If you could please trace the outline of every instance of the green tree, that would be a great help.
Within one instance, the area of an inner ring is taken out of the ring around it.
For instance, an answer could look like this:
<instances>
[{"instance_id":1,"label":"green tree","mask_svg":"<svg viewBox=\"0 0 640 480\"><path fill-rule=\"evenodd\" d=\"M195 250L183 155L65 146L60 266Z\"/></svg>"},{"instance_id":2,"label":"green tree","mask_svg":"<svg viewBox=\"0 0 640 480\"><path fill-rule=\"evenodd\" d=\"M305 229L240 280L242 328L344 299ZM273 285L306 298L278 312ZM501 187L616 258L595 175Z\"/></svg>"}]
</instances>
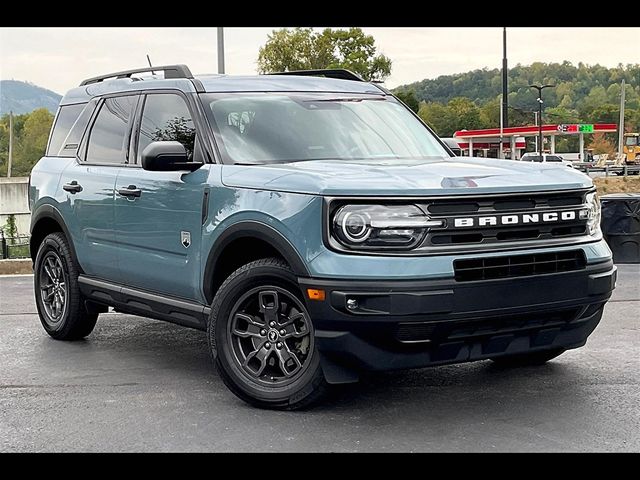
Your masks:
<instances>
[{"instance_id":1,"label":"green tree","mask_svg":"<svg viewBox=\"0 0 640 480\"><path fill-rule=\"evenodd\" d=\"M449 137L453 132L453 120L448 108L440 103L436 102L431 102L427 103L423 103L419 109L418 115L426 123L441 137Z\"/></svg>"},{"instance_id":2,"label":"green tree","mask_svg":"<svg viewBox=\"0 0 640 480\"><path fill-rule=\"evenodd\" d=\"M567 114L584 123L591 123L599 120L592 114L594 110L606 104L618 105L622 78L626 83L626 109L640 110L640 64L619 65L613 68L607 68L600 65L586 65L582 63L574 65L566 61L561 63L545 63L537 62L531 65L516 65L509 70L509 125L533 124L533 115L524 111L537 109L536 92L528 85L550 83L557 87L544 90L545 109L555 113ZM435 102L445 105L453 98L463 96L469 99L482 108L489 103L491 105L482 111L482 121L496 127L499 123L499 110L494 103L500 91L501 85L500 77L501 71L497 68L477 70L425 80L397 87L395 91L414 90L419 102ZM565 111L553 111L558 107L562 107Z\"/></svg>"},{"instance_id":3,"label":"green tree","mask_svg":"<svg viewBox=\"0 0 640 480\"><path fill-rule=\"evenodd\" d=\"M37 161L44 155L54 117L47 109L41 108L27 114L15 115L13 120L14 132L14 144L13 155L12 176L27 176ZM8 157L9 115L4 115L0 120L0 176L6 176L7 172Z\"/></svg>"},{"instance_id":4,"label":"green tree","mask_svg":"<svg viewBox=\"0 0 640 480\"><path fill-rule=\"evenodd\" d=\"M417 114L420 108L420 103L417 98L413 90L409 90L407 91L401 91L395 92L395 95L403 102L412 110Z\"/></svg>"},{"instance_id":5,"label":"green tree","mask_svg":"<svg viewBox=\"0 0 640 480\"><path fill-rule=\"evenodd\" d=\"M391 60L383 54L377 54L374 37L367 35L359 28L351 28L344 30L327 28L321 32L317 32L310 28L296 28L273 31L268 37L266 44L260 48L258 58L258 73L271 73L297 70L316 69L344 68L352 71L368 81L382 81L389 76L391 69Z\"/></svg>"}]
</instances>

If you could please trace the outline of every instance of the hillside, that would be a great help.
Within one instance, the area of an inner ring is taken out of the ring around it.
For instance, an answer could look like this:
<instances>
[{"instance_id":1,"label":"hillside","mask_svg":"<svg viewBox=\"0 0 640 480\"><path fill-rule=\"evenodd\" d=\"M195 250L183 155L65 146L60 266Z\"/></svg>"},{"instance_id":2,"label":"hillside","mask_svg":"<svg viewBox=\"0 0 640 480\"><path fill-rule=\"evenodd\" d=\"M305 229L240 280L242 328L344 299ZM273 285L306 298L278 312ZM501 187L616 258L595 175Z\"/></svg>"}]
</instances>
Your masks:
<instances>
[{"instance_id":1,"label":"hillside","mask_svg":"<svg viewBox=\"0 0 640 480\"><path fill-rule=\"evenodd\" d=\"M534 90L528 87L532 84L552 84L556 87L544 91L545 107L550 108L560 107L567 110L575 110L580 115L596 106L607 104L618 105L620 97L620 82L624 78L627 84L626 93L627 108L639 109L640 89L640 64L620 65L614 68L609 68L598 65L587 65L580 63L576 66L566 60L562 63L545 63L537 62L527 66L519 65L513 66L509 71L509 104L515 108L527 109L536 108L536 95ZM467 97L479 106L496 99L501 94L501 70L497 68L477 70L451 75L440 76L434 79L427 79L397 87L395 92L404 92L412 89L419 101L445 103L456 97Z\"/></svg>"},{"instance_id":2,"label":"hillside","mask_svg":"<svg viewBox=\"0 0 640 480\"><path fill-rule=\"evenodd\" d=\"M55 113L62 95L27 82L11 80L0 80L0 115L13 111L16 114L28 113L39 108L45 108L51 112Z\"/></svg>"}]
</instances>

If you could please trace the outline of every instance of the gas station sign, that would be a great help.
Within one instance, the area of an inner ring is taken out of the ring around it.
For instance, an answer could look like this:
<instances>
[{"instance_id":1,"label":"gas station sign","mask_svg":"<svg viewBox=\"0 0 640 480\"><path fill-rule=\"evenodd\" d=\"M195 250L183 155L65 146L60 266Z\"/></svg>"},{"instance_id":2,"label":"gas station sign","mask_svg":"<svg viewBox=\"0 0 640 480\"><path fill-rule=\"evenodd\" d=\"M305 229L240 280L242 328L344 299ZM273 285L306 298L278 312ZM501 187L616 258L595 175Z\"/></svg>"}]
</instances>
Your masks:
<instances>
[{"instance_id":1,"label":"gas station sign","mask_svg":"<svg viewBox=\"0 0 640 480\"><path fill-rule=\"evenodd\" d=\"M557 127L558 131L565 133L594 133L594 124L562 124Z\"/></svg>"}]
</instances>

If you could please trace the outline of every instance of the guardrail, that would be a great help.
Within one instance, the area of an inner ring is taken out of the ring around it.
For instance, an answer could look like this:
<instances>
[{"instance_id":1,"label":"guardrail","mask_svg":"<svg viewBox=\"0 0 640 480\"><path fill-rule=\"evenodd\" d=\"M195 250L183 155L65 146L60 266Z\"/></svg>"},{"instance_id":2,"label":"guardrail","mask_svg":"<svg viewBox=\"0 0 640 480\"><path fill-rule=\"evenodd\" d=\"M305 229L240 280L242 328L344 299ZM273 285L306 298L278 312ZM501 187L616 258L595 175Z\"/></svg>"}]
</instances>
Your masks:
<instances>
[{"instance_id":1,"label":"guardrail","mask_svg":"<svg viewBox=\"0 0 640 480\"><path fill-rule=\"evenodd\" d=\"M587 165L580 165L574 164L574 168L578 170L587 174L591 173L600 172L600 173L604 172L606 177L610 175L610 174L614 174L622 176L635 175L640 175L640 165L607 166L601 167L594 167Z\"/></svg>"},{"instance_id":2,"label":"guardrail","mask_svg":"<svg viewBox=\"0 0 640 480\"><path fill-rule=\"evenodd\" d=\"M3 233L0 230L0 259L13 259L30 258L30 253L29 244L30 236L26 235L11 237L5 237Z\"/></svg>"}]
</instances>

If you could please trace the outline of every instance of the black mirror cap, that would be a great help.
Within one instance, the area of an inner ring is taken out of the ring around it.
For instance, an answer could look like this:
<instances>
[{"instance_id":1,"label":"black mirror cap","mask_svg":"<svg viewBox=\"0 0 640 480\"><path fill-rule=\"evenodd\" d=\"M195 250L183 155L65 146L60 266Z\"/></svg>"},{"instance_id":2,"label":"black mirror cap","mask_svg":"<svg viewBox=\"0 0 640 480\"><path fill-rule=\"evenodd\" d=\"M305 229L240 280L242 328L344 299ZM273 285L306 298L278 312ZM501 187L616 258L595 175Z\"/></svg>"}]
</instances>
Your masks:
<instances>
[{"instance_id":1,"label":"black mirror cap","mask_svg":"<svg viewBox=\"0 0 640 480\"><path fill-rule=\"evenodd\" d=\"M201 167L202 163L188 161L188 156L184 145L176 141L156 141L149 144L143 151L141 155L141 163L143 169L151 171L178 171L183 170L194 171Z\"/></svg>"}]
</instances>

